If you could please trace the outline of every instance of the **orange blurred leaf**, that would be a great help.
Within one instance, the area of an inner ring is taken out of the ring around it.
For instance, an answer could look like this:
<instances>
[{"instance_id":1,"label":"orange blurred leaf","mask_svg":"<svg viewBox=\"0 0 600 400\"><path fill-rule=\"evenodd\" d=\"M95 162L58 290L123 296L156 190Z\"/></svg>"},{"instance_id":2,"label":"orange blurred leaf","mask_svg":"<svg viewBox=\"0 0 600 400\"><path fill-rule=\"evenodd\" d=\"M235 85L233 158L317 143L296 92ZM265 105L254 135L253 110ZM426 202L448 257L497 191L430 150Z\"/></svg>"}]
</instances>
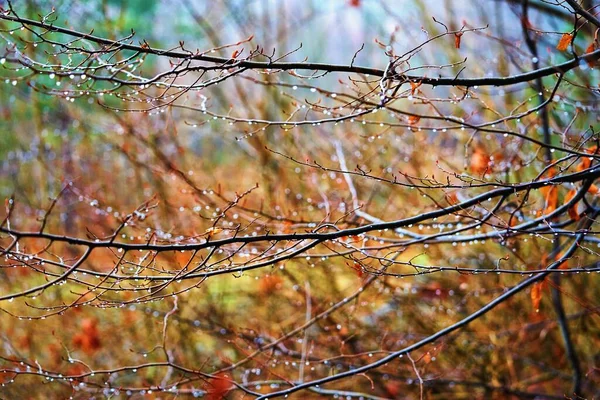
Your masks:
<instances>
[{"instance_id":1,"label":"orange blurred leaf","mask_svg":"<svg viewBox=\"0 0 600 400\"><path fill-rule=\"evenodd\" d=\"M290 221L284 221L282 225L283 225L283 233L288 234L292 232L293 230L293 223Z\"/></svg>"},{"instance_id":2,"label":"orange blurred leaf","mask_svg":"<svg viewBox=\"0 0 600 400\"><path fill-rule=\"evenodd\" d=\"M281 288L282 282L283 282L282 278L276 275L265 275L260 279L259 284L259 291L263 296L268 295L272 293Z\"/></svg>"},{"instance_id":3,"label":"orange blurred leaf","mask_svg":"<svg viewBox=\"0 0 600 400\"><path fill-rule=\"evenodd\" d=\"M384 384L384 388L390 397L394 398L398 398L399 396L402 392L403 386L397 381L389 381Z\"/></svg>"},{"instance_id":4,"label":"orange blurred leaf","mask_svg":"<svg viewBox=\"0 0 600 400\"><path fill-rule=\"evenodd\" d=\"M560 51L564 51L568 49L573 40L573 34L569 33L564 33L566 34L563 34L556 48Z\"/></svg>"},{"instance_id":5,"label":"orange blurred leaf","mask_svg":"<svg viewBox=\"0 0 600 400\"><path fill-rule=\"evenodd\" d=\"M543 282L539 282L534 284L531 290L531 298L533 307L535 311L535 312L539 312L540 303L542 298L542 288Z\"/></svg>"},{"instance_id":6,"label":"orange blurred leaf","mask_svg":"<svg viewBox=\"0 0 600 400\"><path fill-rule=\"evenodd\" d=\"M430 352L428 352L424 354L421 359L425 364L429 364L432 360L432 356Z\"/></svg>"},{"instance_id":7,"label":"orange blurred leaf","mask_svg":"<svg viewBox=\"0 0 600 400\"><path fill-rule=\"evenodd\" d=\"M215 227L210 227L204 232L210 237L211 237L216 234L223 231L223 229Z\"/></svg>"},{"instance_id":8,"label":"orange blurred leaf","mask_svg":"<svg viewBox=\"0 0 600 400\"><path fill-rule=\"evenodd\" d=\"M224 399L227 394L233 386L230 379L228 374L221 373L214 376L214 378L210 380L208 389L207 390L208 396L206 397L210 400L220 400Z\"/></svg>"},{"instance_id":9,"label":"orange blurred leaf","mask_svg":"<svg viewBox=\"0 0 600 400\"><path fill-rule=\"evenodd\" d=\"M414 125L418 123L420 120L420 116L412 115L408 117L408 122L410 125Z\"/></svg>"},{"instance_id":10,"label":"orange blurred leaf","mask_svg":"<svg viewBox=\"0 0 600 400\"><path fill-rule=\"evenodd\" d=\"M473 172L480 175L484 174L489 168L490 157L487 153L483 147L479 146L475 148L475 149L471 157L470 167Z\"/></svg>"},{"instance_id":11,"label":"orange blurred leaf","mask_svg":"<svg viewBox=\"0 0 600 400\"><path fill-rule=\"evenodd\" d=\"M91 354L98 350L101 346L100 335L98 328L97 329L98 321L95 319L90 318L86 318L81 321L81 332L73 336L73 339L72 339L74 346L79 348L85 352Z\"/></svg>"}]
</instances>

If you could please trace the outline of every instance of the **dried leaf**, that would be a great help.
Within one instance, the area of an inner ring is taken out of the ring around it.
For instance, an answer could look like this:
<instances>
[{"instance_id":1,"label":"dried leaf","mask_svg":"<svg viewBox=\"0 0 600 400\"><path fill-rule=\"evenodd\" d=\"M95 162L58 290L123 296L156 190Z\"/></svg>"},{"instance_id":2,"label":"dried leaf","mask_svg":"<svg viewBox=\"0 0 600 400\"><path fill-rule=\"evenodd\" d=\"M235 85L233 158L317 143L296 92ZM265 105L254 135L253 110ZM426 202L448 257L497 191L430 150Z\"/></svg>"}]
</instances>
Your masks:
<instances>
[{"instance_id":1,"label":"dried leaf","mask_svg":"<svg viewBox=\"0 0 600 400\"><path fill-rule=\"evenodd\" d=\"M455 47L458 49L460 49L461 43L461 39L464 33L462 32L457 32L453 35L455 35L454 39Z\"/></svg>"},{"instance_id":2,"label":"dried leaf","mask_svg":"<svg viewBox=\"0 0 600 400\"><path fill-rule=\"evenodd\" d=\"M545 206L543 214L547 215L553 212L557 208L558 202L558 186L552 185L540 189L545 196Z\"/></svg>"},{"instance_id":3,"label":"dried leaf","mask_svg":"<svg viewBox=\"0 0 600 400\"><path fill-rule=\"evenodd\" d=\"M577 202L570 207L569 207L568 211L569 215L574 221L578 221L580 217L578 212L577 209L577 203L579 202ZM577 192L575 189L571 189L566 195L564 201L565 204L569 202L575 196Z\"/></svg>"},{"instance_id":4,"label":"dried leaf","mask_svg":"<svg viewBox=\"0 0 600 400\"><path fill-rule=\"evenodd\" d=\"M560 51L564 51L568 49L573 40L573 34L569 33L564 33L566 34L563 34L556 48Z\"/></svg>"},{"instance_id":5,"label":"dried leaf","mask_svg":"<svg viewBox=\"0 0 600 400\"><path fill-rule=\"evenodd\" d=\"M415 95L414 94L419 92L418 88L422 85L422 82L420 81L417 82L409 81L411 88L411 95Z\"/></svg>"},{"instance_id":6,"label":"dried leaf","mask_svg":"<svg viewBox=\"0 0 600 400\"><path fill-rule=\"evenodd\" d=\"M597 50L597 45L595 41L593 41L586 49L585 53L587 54L590 53L595 52L593 51ZM586 60L586 61L589 67L591 68L595 67L598 63L598 60L588 60L590 59Z\"/></svg>"},{"instance_id":7,"label":"dried leaf","mask_svg":"<svg viewBox=\"0 0 600 400\"><path fill-rule=\"evenodd\" d=\"M414 125L418 123L420 120L420 116L412 115L408 117L408 122L410 125Z\"/></svg>"},{"instance_id":8,"label":"dried leaf","mask_svg":"<svg viewBox=\"0 0 600 400\"><path fill-rule=\"evenodd\" d=\"M591 167L591 165L592 159L588 157L589 158L582 158L579 164L576 169L578 172L582 171ZM592 146L585 151L589 154L596 154L598 149L597 150L597 146Z\"/></svg>"},{"instance_id":9,"label":"dried leaf","mask_svg":"<svg viewBox=\"0 0 600 400\"><path fill-rule=\"evenodd\" d=\"M544 199L544 209L539 211L537 215L547 215L556 210L558 203L558 186L554 185L547 185L539 189ZM543 178L553 178L557 172L555 168L550 168L547 172L542 175Z\"/></svg>"}]
</instances>

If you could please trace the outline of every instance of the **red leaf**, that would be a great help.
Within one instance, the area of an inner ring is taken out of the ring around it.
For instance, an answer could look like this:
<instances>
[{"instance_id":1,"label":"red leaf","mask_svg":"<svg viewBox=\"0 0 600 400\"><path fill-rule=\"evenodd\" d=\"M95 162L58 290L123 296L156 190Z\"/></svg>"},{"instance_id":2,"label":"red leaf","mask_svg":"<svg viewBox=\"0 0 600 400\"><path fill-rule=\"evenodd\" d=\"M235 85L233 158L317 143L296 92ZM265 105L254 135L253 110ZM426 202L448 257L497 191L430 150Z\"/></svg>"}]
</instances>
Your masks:
<instances>
[{"instance_id":1,"label":"red leaf","mask_svg":"<svg viewBox=\"0 0 600 400\"><path fill-rule=\"evenodd\" d=\"M231 389L233 385L227 374L222 373L214 376L214 378L210 380L208 389L207 390L209 400L222 400L227 394Z\"/></svg>"},{"instance_id":2,"label":"red leaf","mask_svg":"<svg viewBox=\"0 0 600 400\"><path fill-rule=\"evenodd\" d=\"M359 263L354 263L352 267L356 272L356 273L359 278L363 276L364 273L362 267Z\"/></svg>"}]
</instances>

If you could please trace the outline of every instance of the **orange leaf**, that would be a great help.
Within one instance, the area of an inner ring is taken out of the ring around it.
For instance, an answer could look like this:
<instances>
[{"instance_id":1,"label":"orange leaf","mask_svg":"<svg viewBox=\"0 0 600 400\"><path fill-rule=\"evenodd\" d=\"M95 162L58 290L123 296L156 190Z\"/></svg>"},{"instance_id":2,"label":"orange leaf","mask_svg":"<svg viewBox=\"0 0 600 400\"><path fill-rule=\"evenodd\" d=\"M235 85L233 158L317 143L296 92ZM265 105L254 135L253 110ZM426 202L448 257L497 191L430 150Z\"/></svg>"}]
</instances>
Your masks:
<instances>
[{"instance_id":1,"label":"orange leaf","mask_svg":"<svg viewBox=\"0 0 600 400\"><path fill-rule=\"evenodd\" d=\"M595 41L593 41L586 49L586 54L594 52L597 48L597 45ZM598 61L599 60L589 60L589 59L586 61L590 68L592 68L597 65Z\"/></svg>"},{"instance_id":2,"label":"orange leaf","mask_svg":"<svg viewBox=\"0 0 600 400\"><path fill-rule=\"evenodd\" d=\"M569 33L564 33L566 34L563 34L556 48L560 51L564 51L568 49L573 40L573 34Z\"/></svg>"},{"instance_id":3,"label":"orange leaf","mask_svg":"<svg viewBox=\"0 0 600 400\"><path fill-rule=\"evenodd\" d=\"M460 49L461 43L461 39L464 33L462 32L456 32L454 37L455 47L458 49Z\"/></svg>"},{"instance_id":4,"label":"orange leaf","mask_svg":"<svg viewBox=\"0 0 600 400\"><path fill-rule=\"evenodd\" d=\"M543 282L539 282L534 284L531 290L531 298L533 307L535 311L535 312L539 312L540 303L542 298L542 288Z\"/></svg>"},{"instance_id":5,"label":"orange leaf","mask_svg":"<svg viewBox=\"0 0 600 400\"><path fill-rule=\"evenodd\" d=\"M567 269L568 265L568 259L563 261L562 261L558 267L555 269ZM555 258L555 261L557 261L564 257L564 254L561 252L557 254Z\"/></svg>"},{"instance_id":6,"label":"orange leaf","mask_svg":"<svg viewBox=\"0 0 600 400\"><path fill-rule=\"evenodd\" d=\"M205 234L207 234L209 238L216 234L217 234L223 231L223 229L215 227L209 227L205 232Z\"/></svg>"},{"instance_id":7,"label":"orange leaf","mask_svg":"<svg viewBox=\"0 0 600 400\"><path fill-rule=\"evenodd\" d=\"M588 158L583 158L576 169L579 172L589 168L591 165L591 160Z\"/></svg>"},{"instance_id":8,"label":"orange leaf","mask_svg":"<svg viewBox=\"0 0 600 400\"><path fill-rule=\"evenodd\" d=\"M578 221L579 219L579 215L577 211L577 203L579 202L577 202L570 207L569 207L568 211L569 215L574 221ZM571 189L566 195L564 201L565 204L569 202L575 196L577 192L575 189Z\"/></svg>"},{"instance_id":9,"label":"orange leaf","mask_svg":"<svg viewBox=\"0 0 600 400\"><path fill-rule=\"evenodd\" d=\"M470 167L473 172L480 175L484 174L489 168L490 157L489 156L483 147L478 146L475 149L471 157Z\"/></svg>"},{"instance_id":10,"label":"orange leaf","mask_svg":"<svg viewBox=\"0 0 600 400\"><path fill-rule=\"evenodd\" d=\"M432 356L430 352L428 352L422 356L422 360L425 364L429 364L431 362L432 358Z\"/></svg>"},{"instance_id":11,"label":"orange leaf","mask_svg":"<svg viewBox=\"0 0 600 400\"><path fill-rule=\"evenodd\" d=\"M544 197L545 201L545 207L542 214L547 215L556 210L558 203L558 187L555 185L549 185L544 187L540 188L540 191Z\"/></svg>"},{"instance_id":12,"label":"orange leaf","mask_svg":"<svg viewBox=\"0 0 600 400\"><path fill-rule=\"evenodd\" d=\"M588 190L588 194L589 193L596 195L600 191L598 187L596 185L592 184Z\"/></svg>"},{"instance_id":13,"label":"orange leaf","mask_svg":"<svg viewBox=\"0 0 600 400\"><path fill-rule=\"evenodd\" d=\"M410 125L414 125L418 123L420 121L420 117L415 115L412 115L408 117L408 121Z\"/></svg>"},{"instance_id":14,"label":"orange leaf","mask_svg":"<svg viewBox=\"0 0 600 400\"><path fill-rule=\"evenodd\" d=\"M350 6L355 7L359 7L361 2L360 0L350 0L349 2Z\"/></svg>"}]
</instances>

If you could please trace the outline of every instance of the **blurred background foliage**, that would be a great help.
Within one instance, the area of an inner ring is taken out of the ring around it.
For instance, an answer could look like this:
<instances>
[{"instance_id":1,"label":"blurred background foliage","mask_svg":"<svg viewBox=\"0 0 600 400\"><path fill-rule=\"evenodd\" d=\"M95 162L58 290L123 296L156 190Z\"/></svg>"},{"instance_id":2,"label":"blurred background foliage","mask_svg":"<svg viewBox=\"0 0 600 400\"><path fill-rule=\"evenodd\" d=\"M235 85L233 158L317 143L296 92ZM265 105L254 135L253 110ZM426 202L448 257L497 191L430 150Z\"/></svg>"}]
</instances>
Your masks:
<instances>
[{"instance_id":1,"label":"blurred background foliage","mask_svg":"<svg viewBox=\"0 0 600 400\"><path fill-rule=\"evenodd\" d=\"M534 145L498 135L473 135L469 132L379 126L388 120L382 111L368 124L303 126L288 130L275 126L254 134L251 126L201 116L199 112L175 106L158 115L124 111L138 108L113 96L66 99L37 92L18 76L26 72L0 70L4 82L0 95L0 197L15 196L16 205L12 225L35 231L51 201L69 181L73 183L47 219L51 233L92 238L109 236L123 217L147 201L156 205L145 220L122 230L121 240L144 243L149 231L165 239L206 235L226 200L258 186L222 223L244 223L248 233L307 231L307 224L326 220L350 226L366 223L351 212L354 203L344 175L289 160L340 168L336 144L340 142L347 166L390 178L399 171L419 177L439 176L440 169L514 182L532 180L546 165ZM522 279L522 275L497 275L493 270L510 254L510 267L523 272L540 267L552 247L546 237L477 243L452 243L379 251L380 257L399 250L398 260L432 266L447 265L490 270L477 275L449 272L372 279L356 257L328 258L322 245L312 253L264 269L241 274L226 274L195 282L174 282L167 290L177 293L177 311L169 316L167 346L162 351L164 323L174 306L172 295L140 302L116 292L99 298L85 294L85 285L54 288L40 297L0 304L0 341L2 345L0 367L17 358L68 375L162 361L167 351L181 365L208 373L223 370L299 325L344 299L350 299L343 307L227 374L258 393L285 386L285 379L310 379L352 369L431 334L468 315ZM399 55L444 30L431 16L453 28L489 26L484 30L464 35L459 49L451 36L428 44L410 60L413 67L468 62L443 69L425 68L416 71L427 76L506 76L532 69L532 57L523 43L518 2L431 0L293 1L91 0L75 2L22 0L12 3L22 16L35 19L55 8L58 25L116 40L135 31L134 43L145 41L153 47L207 50L253 37L244 50L260 46L277 57L303 46L285 59L386 68L386 45ZM545 287L538 313L527 291L457 333L412 355L416 366L406 359L327 387L367 393L375 398L419 398L422 388L424 398L509 398L562 396L570 390L571 372L549 298L549 287ZM314 80L280 74L230 79L203 92L209 109L224 115L271 120L286 120L302 102L334 106L331 92L343 92L352 85L348 74L330 74ZM12 384L5 374L0 398L88 398L170 398L192 396L242 398L241 391L217 391L214 380L200 378L180 385L181 393L148 392L148 386L177 386L178 378L194 374L154 366L105 375L89 376L74 390L69 383L21 374ZM561 289L589 395L598 395L598 296L597 278L584 274L565 277ZM598 73L585 66L566 75L584 86L571 85L550 108L553 133L572 129L574 142L591 126L598 127L597 94L586 88L598 84ZM401 219L436 207L421 193L372 179L352 177L365 211L384 220ZM523 102L528 108L537 104L536 90L529 84L513 88L473 88L474 97L458 104L439 103L441 112L479 123L507 114ZM533 0L530 22L544 34L537 39L543 66L569 60L569 54L555 49L562 34L572 29L572 19L565 9ZM1 268L1 294L41 284L48 278L26 268ZM169 251L156 257L153 268L172 271L182 268L193 254ZM122 255L98 249L86 268L108 273ZM149 55L137 72L148 77L168 68L168 59ZM535 115L508 126L540 138L541 128ZM55 243L49 248L68 262L81 254L81 248ZM422 87L422 95L433 99L461 95L454 88ZM432 232L458 226L453 216L413 230ZM47 306L86 303L41 320ZM477 153L497 160L487 175L477 164ZM325 398L340 395L316 391L297 394L295 398ZM204 101L193 92L176 104L196 106ZM584 253L569 263L573 266L586 265L598 259ZM428 104L400 103L411 112L429 111ZM415 268L396 264L388 272L409 275ZM543 211L543 198L538 197L524 213ZM380 245L374 239L346 238L365 247ZM54 85L59 78L35 77L38 85ZM26 239L20 246L39 249L45 244ZM440 191L431 195L441 203L451 192ZM574 44L581 53L588 45L584 39ZM556 79L548 76L543 82L550 90ZM233 49L226 48L214 54L229 57ZM263 250L249 246L245 258ZM556 144L572 138L555 134ZM122 108L118 113L99 104ZM4 41L15 40L3 31ZM380 268L372 259L367 267ZM142 255L126 254L133 261Z\"/></svg>"}]
</instances>

